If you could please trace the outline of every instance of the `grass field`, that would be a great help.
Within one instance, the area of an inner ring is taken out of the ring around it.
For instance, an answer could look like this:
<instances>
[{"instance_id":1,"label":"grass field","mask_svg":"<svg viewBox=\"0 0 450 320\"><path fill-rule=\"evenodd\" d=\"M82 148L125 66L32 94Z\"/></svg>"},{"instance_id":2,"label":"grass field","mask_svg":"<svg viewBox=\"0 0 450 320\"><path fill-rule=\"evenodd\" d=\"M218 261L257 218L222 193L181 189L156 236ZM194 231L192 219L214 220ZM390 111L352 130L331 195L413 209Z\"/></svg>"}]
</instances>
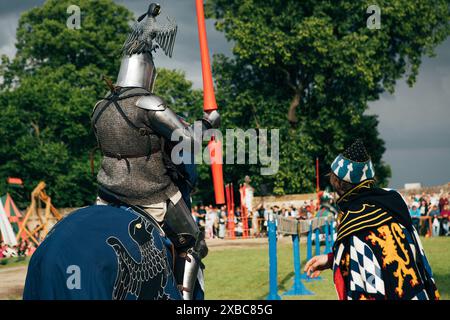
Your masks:
<instances>
[{"instance_id":1,"label":"grass field","mask_svg":"<svg viewBox=\"0 0 450 320\"><path fill-rule=\"evenodd\" d=\"M212 250L205 260L207 268L205 274L206 298L219 300L236 299L265 299L268 293L268 249L266 245L254 248L233 248ZM450 300L450 238L446 237L438 237L440 238L422 239L425 251L432 267L437 285L441 295L441 299ZM288 244L278 245L278 282L280 295L291 288L293 281L293 267L292 246ZM305 286L315 294L313 296L281 297L285 299L312 299L323 300L336 299L336 294L333 284L331 271L327 271L322 274L322 281L304 281ZM305 245L301 245L301 258L305 260ZM305 262L302 260L302 269Z\"/></svg>"},{"instance_id":2,"label":"grass field","mask_svg":"<svg viewBox=\"0 0 450 320\"><path fill-rule=\"evenodd\" d=\"M27 265L29 262L29 257L23 258L25 257L15 257L11 258L4 258L0 260L0 269L4 268L13 267L24 265Z\"/></svg>"},{"instance_id":3,"label":"grass field","mask_svg":"<svg viewBox=\"0 0 450 320\"><path fill-rule=\"evenodd\" d=\"M248 242L239 247L230 247L226 241L223 246L211 248L210 253L204 261L207 267L205 273L206 299L227 300L231 299L244 300L258 300L265 299L268 294L268 245L249 246ZM421 239L433 270L435 279L442 299L450 300L450 238L438 237L440 238ZM293 281L293 269L292 246L289 239L281 241L278 246L278 282L280 295L291 288ZM282 299L315 299L320 300L337 299L333 284L331 271L327 271L322 274L322 281L303 281L307 289L313 292L313 296L283 296ZM24 279L28 260L17 261L17 258L13 258L5 265L0 265L0 273L5 273L9 268L20 267ZM16 280L17 289L3 297L9 299L20 299L23 280ZM304 243L301 247L301 258L305 259L305 246ZM0 274L0 292L2 284L2 278Z\"/></svg>"}]
</instances>

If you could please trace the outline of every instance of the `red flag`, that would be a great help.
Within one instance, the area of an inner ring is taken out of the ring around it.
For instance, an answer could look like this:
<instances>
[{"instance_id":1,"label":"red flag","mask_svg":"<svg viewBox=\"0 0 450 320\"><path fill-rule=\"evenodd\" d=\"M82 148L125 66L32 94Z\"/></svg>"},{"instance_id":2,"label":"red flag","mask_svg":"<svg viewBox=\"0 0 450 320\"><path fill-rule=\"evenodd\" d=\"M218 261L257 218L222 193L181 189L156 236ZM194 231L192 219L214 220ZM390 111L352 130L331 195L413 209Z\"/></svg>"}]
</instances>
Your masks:
<instances>
[{"instance_id":1,"label":"red flag","mask_svg":"<svg viewBox=\"0 0 450 320\"><path fill-rule=\"evenodd\" d=\"M7 179L7 183L9 184L16 185L23 185L23 182L21 178L12 177L8 177Z\"/></svg>"}]
</instances>

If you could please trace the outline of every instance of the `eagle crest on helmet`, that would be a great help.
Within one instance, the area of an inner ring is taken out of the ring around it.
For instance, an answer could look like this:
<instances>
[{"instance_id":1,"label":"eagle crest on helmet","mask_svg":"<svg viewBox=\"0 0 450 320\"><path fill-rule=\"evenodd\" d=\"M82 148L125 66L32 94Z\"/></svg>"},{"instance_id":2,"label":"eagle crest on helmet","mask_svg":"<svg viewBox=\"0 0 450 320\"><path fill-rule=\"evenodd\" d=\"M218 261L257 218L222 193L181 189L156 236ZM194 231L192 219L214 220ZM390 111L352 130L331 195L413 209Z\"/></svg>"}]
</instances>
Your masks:
<instances>
[{"instance_id":1,"label":"eagle crest on helmet","mask_svg":"<svg viewBox=\"0 0 450 320\"><path fill-rule=\"evenodd\" d=\"M172 57L178 27L174 19L167 18L168 23L162 26L157 23L156 18L160 13L160 5L155 3L151 3L147 12L139 17L132 27L131 33L129 35L123 46L122 51L124 55L142 54L146 52L151 53L155 51L160 47L167 56Z\"/></svg>"}]
</instances>

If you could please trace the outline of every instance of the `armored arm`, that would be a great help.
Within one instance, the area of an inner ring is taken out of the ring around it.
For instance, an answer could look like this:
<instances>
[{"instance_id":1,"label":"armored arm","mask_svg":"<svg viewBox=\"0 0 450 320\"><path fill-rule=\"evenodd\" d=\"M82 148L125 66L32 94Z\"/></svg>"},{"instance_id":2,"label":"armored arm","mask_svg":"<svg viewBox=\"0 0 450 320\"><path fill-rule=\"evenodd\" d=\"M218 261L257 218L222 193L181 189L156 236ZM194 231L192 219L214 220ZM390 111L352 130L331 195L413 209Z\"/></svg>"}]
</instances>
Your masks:
<instances>
[{"instance_id":1,"label":"armored arm","mask_svg":"<svg viewBox=\"0 0 450 320\"><path fill-rule=\"evenodd\" d=\"M171 109L167 107L164 101L160 97L152 95L153 96L143 96L137 100L136 105L140 108L148 110L148 117L150 125L155 131L169 141L171 141L173 133L177 130L177 136L182 138L184 142L195 144L193 143L202 144L203 131L213 128L217 128L220 123L220 115L216 110L209 113L205 113L201 120L202 124L202 134L198 137L195 136L192 126L187 126Z\"/></svg>"}]
</instances>

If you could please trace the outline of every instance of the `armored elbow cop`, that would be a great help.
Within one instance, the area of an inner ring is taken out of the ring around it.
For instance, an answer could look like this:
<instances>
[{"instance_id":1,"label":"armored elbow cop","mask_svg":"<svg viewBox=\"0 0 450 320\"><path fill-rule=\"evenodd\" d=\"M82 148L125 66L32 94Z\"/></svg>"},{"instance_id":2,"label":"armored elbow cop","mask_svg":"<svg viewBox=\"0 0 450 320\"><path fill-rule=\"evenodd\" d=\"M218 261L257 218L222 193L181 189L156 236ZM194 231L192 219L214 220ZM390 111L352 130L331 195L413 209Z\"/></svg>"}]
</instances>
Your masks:
<instances>
[{"instance_id":1,"label":"armored elbow cop","mask_svg":"<svg viewBox=\"0 0 450 320\"><path fill-rule=\"evenodd\" d=\"M181 198L175 205L170 200L168 203L167 212L165 216L163 228L173 243L176 249L180 251L188 251L193 250L193 254L200 260L207 255L208 251L204 238L204 233L199 228L193 218L189 209L185 203Z\"/></svg>"},{"instance_id":2,"label":"armored elbow cop","mask_svg":"<svg viewBox=\"0 0 450 320\"><path fill-rule=\"evenodd\" d=\"M218 111L216 110L214 110L210 112L209 113L205 112L202 120L205 125L208 129L214 128L218 128L220 125L220 115Z\"/></svg>"}]
</instances>

